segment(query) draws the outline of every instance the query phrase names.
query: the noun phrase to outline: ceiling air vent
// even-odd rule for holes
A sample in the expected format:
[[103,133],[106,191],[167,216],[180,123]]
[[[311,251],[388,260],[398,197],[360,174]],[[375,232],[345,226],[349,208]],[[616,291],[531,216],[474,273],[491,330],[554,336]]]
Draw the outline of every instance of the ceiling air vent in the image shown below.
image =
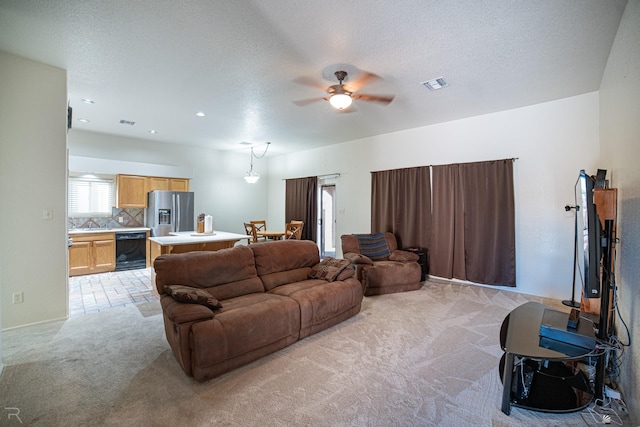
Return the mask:
[[444,80],[443,76],[438,78],[426,81],[421,83],[423,85],[431,91],[441,89],[448,86],[448,83]]
[[135,125],[135,122],[133,121],[125,120],[123,119],[118,122],[121,124],[123,124],[133,126]]

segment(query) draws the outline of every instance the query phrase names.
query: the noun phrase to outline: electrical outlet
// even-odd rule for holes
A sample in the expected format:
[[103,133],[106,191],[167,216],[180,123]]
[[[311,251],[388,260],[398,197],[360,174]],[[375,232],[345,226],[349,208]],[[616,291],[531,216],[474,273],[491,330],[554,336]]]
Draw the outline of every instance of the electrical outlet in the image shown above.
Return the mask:
[[24,296],[23,292],[14,292],[13,295],[13,304],[17,304],[25,302],[24,301]]
[[124,221],[124,218],[122,217],[118,217],[118,221],[121,225]]

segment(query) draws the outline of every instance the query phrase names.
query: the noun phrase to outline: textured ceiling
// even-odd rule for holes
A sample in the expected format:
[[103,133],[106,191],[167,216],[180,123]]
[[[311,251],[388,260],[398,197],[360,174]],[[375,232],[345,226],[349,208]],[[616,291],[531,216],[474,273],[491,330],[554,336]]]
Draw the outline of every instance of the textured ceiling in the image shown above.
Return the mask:
[[[284,153],[553,100],[598,90],[603,71],[627,0],[480,0],[310,1],[113,0],[109,1],[65,0],[0,0],[0,49],[68,70],[68,90],[76,129],[223,149],[240,149],[240,141],[256,144],[272,141],[271,153]],[[324,87],[335,83],[333,72],[341,68],[355,77],[361,69],[383,77],[360,92],[396,95],[389,105],[354,101],[352,113],[340,113],[323,100],[300,107],[294,101],[323,96],[322,90],[294,82],[299,77],[313,78]],[[451,86],[439,91],[429,91],[419,83],[442,75]],[[119,125],[121,119],[135,121],[135,126]],[[83,97],[95,100],[94,106],[81,103]],[[197,110],[208,114],[204,118],[194,116]],[[78,118],[90,119],[90,123],[79,123]]]

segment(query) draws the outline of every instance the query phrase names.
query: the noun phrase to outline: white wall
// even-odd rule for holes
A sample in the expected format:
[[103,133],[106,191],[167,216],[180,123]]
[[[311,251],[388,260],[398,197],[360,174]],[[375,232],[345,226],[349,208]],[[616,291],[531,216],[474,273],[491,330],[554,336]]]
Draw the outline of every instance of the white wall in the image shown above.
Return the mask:
[[[265,177],[253,186],[241,180],[248,167],[249,151],[225,152],[138,139],[117,137],[72,129],[68,136],[69,155],[119,161],[138,162],[189,168],[193,171],[192,189],[196,192],[196,212],[212,213],[216,229],[241,232],[243,220],[266,216],[270,223],[284,223],[284,178],[341,173],[337,180],[338,234],[370,231],[370,171],[433,164],[442,164],[517,157],[515,168],[516,190],[518,292],[568,299],[571,290],[573,230],[573,218],[564,212],[564,205],[573,202],[573,186],[579,170],[595,171],[598,166],[598,93],[589,94],[508,111],[358,140],[314,150],[279,156],[258,161],[256,167]],[[8,56],[12,61],[3,61],[3,69],[11,70],[16,81],[4,92],[15,95],[2,98],[4,107],[17,118],[2,114],[19,125],[11,125],[10,144],[2,144],[18,161],[3,155],[3,182],[22,187],[26,184],[37,189],[26,198],[22,193],[8,192],[1,206],[20,205],[25,209],[7,212],[2,223],[11,237],[3,240],[3,251],[16,261],[5,267],[3,255],[2,277],[11,277],[11,288],[3,283],[2,326],[7,327],[63,316],[66,305],[66,259],[55,260],[67,254],[56,246],[66,247],[64,220],[57,212],[64,212],[64,150],[52,138],[51,130],[29,123],[23,112],[35,110],[33,105],[17,106],[40,94],[39,87],[30,84],[35,72],[65,75],[61,70]],[[54,294],[60,305],[28,306],[7,305],[7,296],[24,284],[27,288],[26,301],[34,301],[29,294]],[[53,268],[38,269],[48,280],[14,280],[20,268],[31,264],[40,249],[46,253],[46,263]],[[32,243],[23,241],[24,234],[40,228],[58,225],[52,242],[33,250]],[[42,222],[42,209],[47,206],[55,207],[54,221]],[[56,96],[65,97],[65,80],[55,86]],[[15,244],[24,245],[23,253],[33,253],[32,257],[16,256]],[[26,317],[20,314],[22,307],[29,307]],[[27,276],[39,274],[25,269]],[[47,113],[56,109],[49,107],[42,109]],[[54,177],[42,181],[44,175]],[[11,275],[4,268],[12,268]],[[48,80],[38,76],[37,81]]]
[[[66,72],[60,69],[0,52],[0,159],[0,276],[0,294],[1,326],[6,329],[21,325],[66,318],[68,301],[67,288],[66,190],[66,109],[67,105]],[[23,304],[12,304],[13,292],[24,292]],[[43,209],[50,209],[53,215],[51,220],[43,220]]]
[[[622,361],[620,384],[623,390],[623,396],[629,407],[632,421],[631,425],[640,424],[640,383],[638,379],[640,368],[640,279],[640,167],[638,163],[640,154],[640,0],[630,0],[623,15],[617,36],[614,42],[601,84],[601,107],[600,111],[602,156],[605,161],[604,168],[608,169],[612,187],[618,188],[618,214],[617,233],[620,240],[617,250],[617,285],[619,290],[620,312],[631,330],[631,347],[625,350]],[[617,321],[617,334],[626,342],[626,333],[622,323]]]
[[574,185],[581,168],[593,174],[599,166],[598,93],[584,95],[517,109],[383,135],[307,151],[274,157],[269,160],[269,221],[284,221],[284,179],[338,172],[342,175],[335,180],[337,192],[337,234],[370,232],[370,172],[405,167],[456,163],[508,158],[518,158],[515,164],[517,291],[561,299],[570,299],[572,283],[574,224],[573,215],[565,213],[564,206],[574,202]]
[[[222,151],[176,144],[169,144],[148,140],[121,137],[72,129],[68,134],[69,157],[100,160],[90,164],[102,170],[87,170],[75,172],[114,173],[133,173],[137,163],[138,174],[144,174],[150,171],[175,170],[187,173],[190,180],[190,190],[195,193],[195,214],[205,213],[213,216],[215,229],[244,234],[243,222],[252,219],[265,218],[267,210],[267,179],[262,179],[252,185],[246,183],[242,177],[249,170],[250,150],[240,148],[235,152]],[[267,163],[259,160],[254,162],[255,169],[266,174]]]

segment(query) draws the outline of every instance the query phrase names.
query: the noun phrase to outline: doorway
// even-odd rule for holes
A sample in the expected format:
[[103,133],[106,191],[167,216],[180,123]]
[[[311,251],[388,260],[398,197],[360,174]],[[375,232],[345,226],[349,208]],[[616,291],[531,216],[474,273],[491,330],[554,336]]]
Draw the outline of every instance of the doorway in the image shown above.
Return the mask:
[[335,185],[321,185],[321,196],[320,235],[320,252],[321,258],[328,257],[335,257],[336,253],[336,190]]

